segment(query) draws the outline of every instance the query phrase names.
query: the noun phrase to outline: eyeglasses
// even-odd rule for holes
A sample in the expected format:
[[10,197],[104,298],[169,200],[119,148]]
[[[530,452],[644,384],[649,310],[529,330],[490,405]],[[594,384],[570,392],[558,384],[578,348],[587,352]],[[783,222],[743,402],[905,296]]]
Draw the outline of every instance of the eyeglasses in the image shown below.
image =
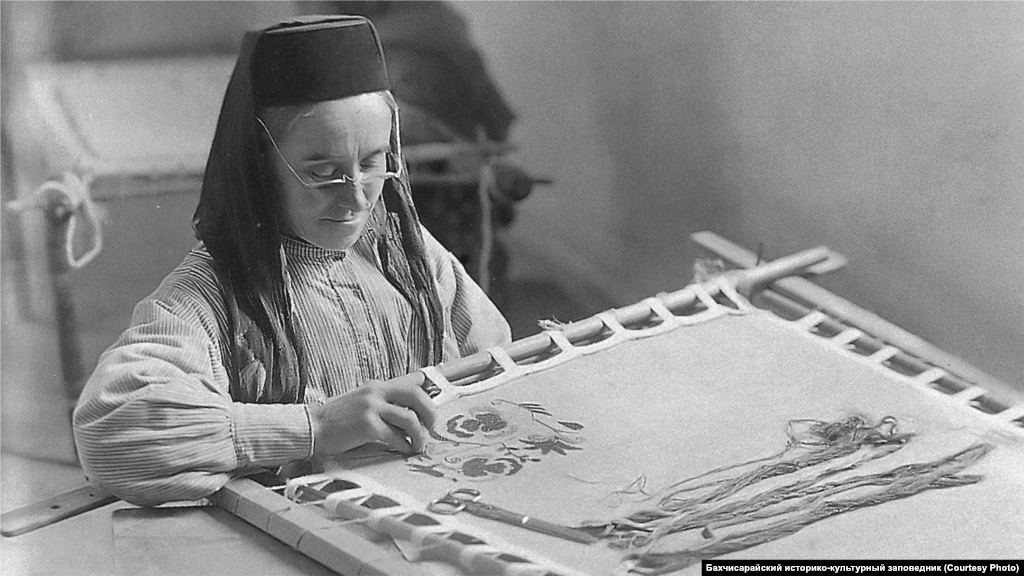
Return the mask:
[[274,149],[289,170],[303,187],[310,189],[319,189],[351,183],[361,186],[367,185],[378,179],[388,179],[401,177],[402,169],[402,162],[395,162],[399,170],[394,172],[390,171],[360,172],[354,178],[344,173],[340,177],[314,181],[308,181],[300,175],[284,156],[273,137],[269,129],[260,117],[256,116],[256,119],[268,137]]

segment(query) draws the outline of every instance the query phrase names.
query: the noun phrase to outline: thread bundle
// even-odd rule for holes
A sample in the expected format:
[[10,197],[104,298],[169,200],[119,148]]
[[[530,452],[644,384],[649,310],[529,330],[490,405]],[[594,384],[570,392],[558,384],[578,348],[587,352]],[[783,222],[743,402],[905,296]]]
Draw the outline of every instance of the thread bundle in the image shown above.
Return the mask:
[[588,522],[578,528],[632,552],[625,558],[634,572],[651,575],[673,572],[704,560],[784,538],[820,520],[851,511],[909,497],[927,490],[962,486],[982,481],[982,476],[961,473],[993,449],[992,444],[978,443],[931,462],[906,464],[875,472],[865,472],[864,467],[873,461],[876,467],[911,441],[915,435],[899,431],[896,418],[886,416],[874,423],[862,416],[852,416],[833,422],[805,419],[791,420],[787,428],[788,443],[782,451],[774,455],[710,471],[675,483],[647,498],[635,510],[621,518],[602,522]]

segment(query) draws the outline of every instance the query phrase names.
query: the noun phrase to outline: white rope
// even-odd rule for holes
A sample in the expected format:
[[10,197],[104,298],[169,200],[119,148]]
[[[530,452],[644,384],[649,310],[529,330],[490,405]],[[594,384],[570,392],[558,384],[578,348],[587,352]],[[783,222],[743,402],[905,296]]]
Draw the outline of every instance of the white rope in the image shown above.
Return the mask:
[[708,311],[720,309],[721,305],[716,302],[713,297],[705,286],[701,284],[693,284],[692,287],[696,296],[704,305]]
[[561,351],[560,355],[572,352],[576,348],[560,330],[549,330],[544,332]]
[[512,372],[517,370],[519,366],[511,357],[505,349],[500,346],[497,346],[487,349],[487,351],[495,362],[506,372]]
[[419,369],[425,379],[437,387],[441,391],[433,400],[439,405],[450,399],[459,397],[459,393],[456,388],[436,366],[429,366]]
[[911,380],[914,384],[921,385],[928,385],[944,377],[948,376],[948,374],[945,370],[936,367],[932,367],[911,378]]
[[983,388],[979,386],[971,386],[952,395],[951,397],[963,403],[968,403],[984,395],[987,391]]
[[[604,311],[593,316],[602,322],[606,328],[612,332],[611,335],[597,342],[581,346],[576,347],[586,354],[592,353],[612,347],[617,345],[624,341],[631,339],[631,333],[618,320],[613,311]],[[643,330],[631,331],[636,333],[644,332]]]
[[[75,269],[82,268],[96,258],[102,250],[103,244],[102,230],[94,203],[89,193],[91,179],[83,179],[68,171],[61,180],[48,181],[39,186],[32,195],[32,201],[12,201],[7,203],[8,209],[19,212],[34,208],[47,209],[55,200],[48,197],[50,193],[57,193],[56,201],[63,202],[72,212],[68,226],[64,249],[66,264]],[[92,229],[91,247],[80,257],[74,255],[74,241],[77,229],[79,215],[86,220]]]
[[716,284],[722,294],[734,304],[736,309],[730,309],[728,313],[735,314],[746,314],[755,309],[747,300],[738,293],[733,282],[728,281],[724,276],[717,280]]
[[655,296],[644,299],[643,302],[649,306],[652,312],[660,318],[661,318],[664,323],[669,323],[674,324],[678,323],[678,318],[671,312],[660,298]]
[[319,482],[331,480],[331,477],[324,474],[316,474],[307,476],[294,478],[287,480],[284,491],[284,496],[293,501],[298,499],[297,489]]
[[868,357],[869,360],[876,363],[881,364],[887,361],[900,352],[898,348],[889,345],[885,345]]
[[678,316],[672,313],[659,298],[653,297],[645,300],[653,312],[666,320],[662,323],[644,328],[630,329],[624,327],[618,319],[614,310],[604,311],[594,315],[611,334],[601,340],[587,344],[573,344],[560,329],[545,330],[552,343],[560,349],[560,353],[541,361],[524,364],[517,363],[504,348],[497,347],[487,350],[491,357],[504,370],[500,373],[474,383],[463,385],[452,384],[435,366],[420,369],[426,379],[442,390],[433,400],[439,406],[458,398],[477,394],[499,387],[512,380],[562,364],[579,356],[593,354],[627,341],[658,335],[685,326],[707,321],[735,311],[714,301],[713,297],[701,285],[693,285],[683,290],[693,290],[698,298],[709,308],[691,316]]
[[835,336],[831,338],[832,342],[842,347],[850,344],[864,335],[864,333],[858,329],[854,328],[849,328],[844,330]]
[[793,323],[808,331],[813,330],[820,323],[828,318],[825,314],[819,311],[813,311]]
[[[420,560],[424,552],[437,545],[426,545],[425,540],[431,536],[436,536],[443,532],[450,532],[451,528],[441,523],[431,526],[417,526],[416,529],[411,531],[410,538],[403,540],[395,538],[394,540],[400,551],[407,560],[411,562],[415,562]],[[405,522],[408,516],[399,519]],[[419,512],[414,512],[414,514],[419,514]]]

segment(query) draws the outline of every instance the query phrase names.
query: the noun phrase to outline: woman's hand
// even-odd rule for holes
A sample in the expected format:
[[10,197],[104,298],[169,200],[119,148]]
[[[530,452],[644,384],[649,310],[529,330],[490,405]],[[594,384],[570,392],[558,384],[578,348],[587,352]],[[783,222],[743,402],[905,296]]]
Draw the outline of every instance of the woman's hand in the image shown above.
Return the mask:
[[400,452],[410,454],[422,451],[429,437],[429,429],[434,425],[435,409],[429,397],[420,387],[413,385],[399,385],[377,381],[369,381],[362,386],[350,392],[332,398],[322,405],[309,407],[314,437],[314,456],[327,456],[341,453],[371,442],[380,443]]

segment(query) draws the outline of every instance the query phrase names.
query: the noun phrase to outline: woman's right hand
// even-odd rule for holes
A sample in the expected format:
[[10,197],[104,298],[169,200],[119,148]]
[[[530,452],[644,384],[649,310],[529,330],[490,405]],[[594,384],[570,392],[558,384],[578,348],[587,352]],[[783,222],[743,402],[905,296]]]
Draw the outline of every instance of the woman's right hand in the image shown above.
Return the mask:
[[378,381],[369,381],[355,390],[332,398],[323,404],[309,407],[314,437],[314,456],[327,456],[339,454],[368,443],[380,443],[407,455],[422,451],[429,437],[429,429],[433,426],[436,412],[429,397],[420,387],[410,384],[397,384]]

